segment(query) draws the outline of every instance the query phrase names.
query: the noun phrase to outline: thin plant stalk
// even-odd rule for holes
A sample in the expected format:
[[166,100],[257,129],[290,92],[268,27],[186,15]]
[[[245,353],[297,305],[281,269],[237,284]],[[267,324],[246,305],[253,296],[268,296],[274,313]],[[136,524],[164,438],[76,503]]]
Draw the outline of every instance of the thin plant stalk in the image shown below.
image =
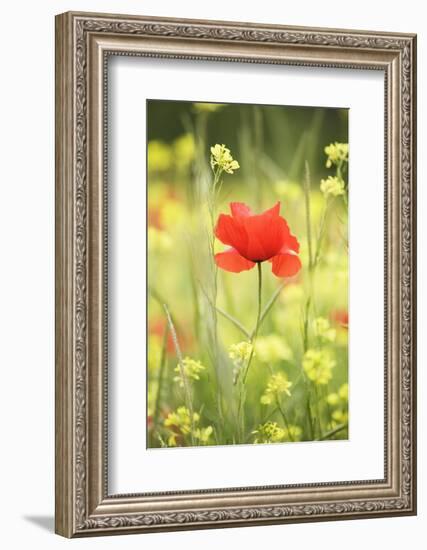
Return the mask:
[[245,427],[244,417],[244,406],[246,395],[246,382],[248,373],[254,356],[256,343],[260,322],[262,310],[262,266],[261,262],[257,262],[258,282],[258,303],[256,323],[250,340],[251,346],[251,351],[248,360],[241,377],[240,386],[238,406],[237,415],[240,420],[239,424],[241,429],[241,440],[243,443]]
[[328,419],[328,424],[331,425],[332,421],[332,412],[330,404],[328,403],[327,396],[329,393],[329,386],[327,385],[325,389],[326,389],[324,396],[325,398],[326,407]]
[[202,202],[206,201],[208,208],[210,222],[210,226],[207,237],[209,250],[209,258],[211,258],[211,296],[208,302],[212,318],[212,323],[208,332],[209,337],[212,343],[212,361],[215,380],[216,403],[222,431],[224,428],[224,420],[219,370],[220,353],[218,339],[217,316],[216,305],[218,289],[217,284],[217,265],[213,262],[214,252],[214,242],[215,244],[214,229],[216,203],[221,174],[217,171],[214,172],[214,183],[209,186],[208,181],[204,151],[206,150],[208,117],[207,113],[200,112],[197,117],[196,122],[197,134],[198,136],[196,154],[198,173],[198,179],[201,180],[199,197]]
[[158,379],[157,391],[155,403],[153,423],[154,429],[158,429],[162,391],[162,386],[164,377],[164,373],[166,365],[167,349],[167,342],[169,331],[168,325],[166,325],[163,336],[161,354],[159,370]]
[[[311,186],[310,171],[308,162],[306,160],[305,165],[304,192],[305,202],[305,212],[307,240],[309,261],[308,270],[309,284],[308,295],[305,307],[303,334],[303,350],[304,354],[308,350],[309,344],[309,325],[310,311],[312,306],[313,284],[315,265],[313,257],[311,210],[310,198]],[[307,409],[311,439],[313,439],[314,433],[314,425],[311,407],[310,384],[304,372],[304,377],[307,395]]]
[[189,382],[186,375],[184,366],[182,353],[180,347],[178,340],[176,331],[168,308],[166,304],[163,304],[169,328],[175,348],[178,359],[178,363],[180,371],[181,378],[183,382],[184,390],[184,397],[186,408],[188,409],[190,416],[191,434],[190,432],[191,445],[194,445],[194,411],[191,390]]
[[348,423],[347,423],[340,425],[335,428],[332,430],[324,434],[315,441],[319,441],[326,440],[340,432],[348,427]]
[[[276,408],[275,410],[279,412],[284,422],[285,426],[288,431],[289,438],[293,443],[294,439],[290,430],[290,425],[286,414],[281,403],[279,395],[276,391],[274,395],[275,399]],[[269,367],[270,375],[273,376],[274,372],[271,366],[269,364]]]
[[[241,322],[233,316],[218,306],[215,306],[218,313],[235,325],[249,341],[253,340],[255,328],[251,331],[245,328]],[[274,292],[264,308],[261,313],[258,328],[260,328],[267,315],[277,300],[286,283],[284,280]],[[202,286],[201,288],[204,294],[208,301],[210,300]]]
[[311,406],[310,402],[309,391],[307,393],[307,401],[306,403],[309,429],[310,433],[310,440],[314,440],[314,428],[312,415],[311,410]]
[[294,442],[294,438],[291,432],[289,423],[286,415],[280,401],[279,397],[276,392],[275,398],[276,404],[281,416],[282,416],[285,425],[288,432],[288,435],[291,441]]
[[[286,283],[286,281],[282,281],[282,282],[274,292],[262,311],[260,317],[257,327],[259,329],[261,326],[267,315],[275,303]],[[251,332],[250,336],[251,340],[254,336],[254,333],[255,329]]]
[[261,155],[263,138],[263,123],[262,112],[259,106],[254,106],[254,112],[253,110],[254,120],[254,149],[252,154],[253,164],[253,171],[256,194],[256,206],[258,211],[261,210],[262,202],[262,196],[263,186],[259,184],[259,173],[258,160]]
[[260,324],[262,309],[262,266],[261,262],[257,262],[258,280],[258,302],[257,317],[255,327],[252,333],[250,343],[251,341],[252,347],[251,352],[244,372],[243,379],[243,384],[245,384],[249,370],[251,365],[255,350],[255,346]]
[[321,247],[325,233],[327,216],[329,212],[332,203],[332,199],[327,196],[325,207],[324,207],[318,233],[316,245],[316,249],[314,259],[313,270],[317,267],[320,255]]
[[318,428],[319,438],[321,439],[323,435],[323,431],[322,427],[320,409],[320,401],[317,386],[313,384],[314,386],[314,391],[316,399],[316,411]]
[[192,296],[193,308],[193,324],[197,343],[200,341],[200,318],[201,318],[197,291],[197,287],[195,274],[193,254],[190,247],[189,252],[189,257],[190,275],[189,279]]
[[311,271],[313,267],[313,252],[312,243],[311,220],[310,193],[311,188],[310,179],[310,171],[308,162],[306,160],[305,165],[304,192],[305,201],[306,221],[307,240],[309,260],[309,271]]
[[218,338],[218,324],[216,304],[218,293],[218,269],[216,264],[213,259],[214,258],[215,238],[215,227],[216,205],[221,185],[221,179],[222,171],[218,169],[214,171],[214,180],[212,185],[212,189],[208,194],[208,208],[210,216],[210,224],[211,240],[209,244],[211,252],[210,256],[212,264],[213,286],[213,295],[210,303],[213,320],[213,330],[214,364],[214,368],[216,380],[216,391],[217,407],[221,423],[221,429],[224,430],[224,419],[222,407],[222,396],[219,373],[218,371],[220,354]]
[[217,312],[232,323],[237,328],[248,338],[251,339],[251,334],[239,321],[222,309],[220,307],[216,306],[216,308]]

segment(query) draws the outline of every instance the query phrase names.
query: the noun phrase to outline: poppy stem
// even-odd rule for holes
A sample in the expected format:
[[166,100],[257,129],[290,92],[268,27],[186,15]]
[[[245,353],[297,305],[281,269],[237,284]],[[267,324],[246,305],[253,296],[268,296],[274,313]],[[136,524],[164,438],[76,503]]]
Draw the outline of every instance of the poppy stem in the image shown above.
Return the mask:
[[[271,297],[262,311],[259,321],[258,325],[258,329],[261,326],[265,318],[276,301],[287,282],[285,279],[278,287]],[[251,340],[252,339],[254,334],[254,330],[253,330],[250,335]]]
[[252,346],[250,354],[240,383],[239,402],[238,401],[237,417],[240,421],[241,437],[241,442],[244,443],[245,422],[244,413],[244,407],[246,395],[245,386],[246,388],[246,381],[249,370],[254,354],[256,341],[262,313],[262,266],[261,262],[257,262],[258,280],[258,307],[256,323],[255,327],[251,335],[250,342]]
[[255,349],[255,345],[259,329],[262,312],[262,266],[261,262],[257,262],[258,278],[258,307],[256,323],[255,327],[252,333],[250,343],[251,341],[252,347],[251,352],[248,361],[243,377],[243,384],[245,384],[250,366],[254,355]]

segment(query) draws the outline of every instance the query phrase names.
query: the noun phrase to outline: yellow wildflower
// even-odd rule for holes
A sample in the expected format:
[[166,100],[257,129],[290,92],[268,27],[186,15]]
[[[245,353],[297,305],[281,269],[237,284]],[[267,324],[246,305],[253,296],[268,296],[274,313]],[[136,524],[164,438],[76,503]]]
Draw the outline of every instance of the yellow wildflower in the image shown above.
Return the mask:
[[191,422],[191,416],[189,410],[184,406],[180,406],[176,411],[169,413],[164,422],[164,426],[169,429],[168,442],[168,446],[176,446],[178,437],[183,436],[192,435],[194,439],[198,440],[201,445],[208,444],[213,431],[212,426],[202,427],[199,426],[200,417],[198,413],[193,413],[193,422]]
[[254,442],[256,444],[271,443],[275,443],[283,441],[287,435],[284,429],[280,427],[276,422],[270,422],[257,426],[259,427],[251,433],[255,435]]
[[349,388],[348,383],[344,383],[340,388],[338,392],[340,398],[344,401],[348,401],[348,396]]
[[319,317],[314,320],[314,328],[316,335],[323,343],[334,342],[336,337],[336,331],[333,327],[332,329],[329,322],[326,318]]
[[182,374],[182,369],[184,376],[188,379],[197,380],[201,379],[199,375],[205,368],[200,361],[193,360],[189,357],[185,357],[182,362],[182,367],[178,364],[173,371],[179,374],[174,377],[174,381],[178,383],[180,387],[184,387],[184,380]]
[[[164,422],[165,427],[174,427],[178,428],[184,434],[189,434],[191,431],[191,418],[189,410],[184,406],[180,406],[176,411],[169,413],[167,417]],[[193,413],[193,423],[197,424],[200,418],[198,413]]]
[[261,404],[267,405],[270,404],[282,394],[284,393],[289,396],[291,396],[289,389],[292,385],[292,384],[284,373],[278,373],[272,375],[269,379],[267,386],[260,400]]
[[234,160],[229,149],[223,144],[217,144],[210,148],[211,154],[211,166],[214,171],[216,165],[218,169],[227,173],[231,174],[235,173],[233,172],[241,167],[240,166],[237,160]]
[[249,341],[243,341],[236,344],[232,344],[229,349],[229,357],[232,359],[233,363],[241,365],[245,363],[249,358],[252,352],[253,346]]
[[327,403],[331,406],[335,406],[339,404],[340,400],[339,396],[337,393],[333,392],[333,393],[328,394],[326,398]]
[[213,432],[213,430],[212,426],[208,426],[205,428],[196,428],[193,432],[193,434],[194,438],[198,440],[202,445],[204,444],[208,444],[211,436]]
[[[337,425],[342,424],[346,424],[348,421],[348,412],[343,410],[337,410],[333,411],[332,416],[333,421],[335,421]],[[336,427],[336,424],[332,426]]]
[[253,347],[252,343],[247,341],[243,341],[236,344],[232,344],[229,349],[229,353],[228,354],[233,363],[233,383],[236,384],[239,375],[241,370],[248,361],[252,353]]
[[344,195],[344,182],[341,177],[333,176],[328,176],[328,179],[322,179],[320,184],[320,188],[325,197],[330,196],[337,196]]
[[329,394],[326,398],[328,404],[332,406],[336,406],[340,405],[342,406],[346,406],[348,401],[348,387],[349,389],[347,382],[339,388],[338,392],[334,392]]
[[290,425],[284,429],[285,432],[284,441],[301,441],[302,434],[302,430],[301,427],[294,425]]
[[330,144],[324,148],[324,151],[327,156],[326,167],[329,168],[333,165],[338,165],[344,162],[348,162],[348,158],[349,148],[348,143],[342,143],[336,142]]
[[329,426],[329,429],[336,429],[339,425],[348,423],[348,384],[346,383],[341,385],[338,391],[330,394],[326,397],[326,400],[329,405],[334,408],[331,415],[332,419]]
[[322,349],[308,349],[304,355],[302,365],[304,371],[309,379],[316,384],[321,385],[325,385],[332,379],[332,370],[336,364],[327,351]]

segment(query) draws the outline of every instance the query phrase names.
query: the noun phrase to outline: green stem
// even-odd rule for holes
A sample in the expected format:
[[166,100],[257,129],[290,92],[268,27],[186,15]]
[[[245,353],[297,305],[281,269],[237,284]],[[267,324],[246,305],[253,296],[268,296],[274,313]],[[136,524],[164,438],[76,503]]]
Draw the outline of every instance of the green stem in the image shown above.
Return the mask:
[[[280,415],[281,415],[284,422],[285,426],[288,431],[289,438],[293,441],[294,441],[294,439],[292,435],[290,430],[290,426],[286,415],[281,403],[279,396],[280,395],[276,392],[274,395],[276,407],[275,411],[279,411]],[[271,376],[274,376],[274,372],[271,366],[272,365],[268,365],[269,371]]]
[[245,384],[250,366],[254,355],[255,350],[255,346],[261,319],[262,297],[262,266],[261,262],[257,262],[258,276],[258,309],[256,323],[255,327],[252,333],[251,340],[252,347],[251,351],[245,371],[243,377],[243,384]]
[[322,216],[319,228],[319,232],[317,237],[316,248],[313,265],[313,270],[317,266],[319,259],[323,240],[326,227],[326,223],[327,215],[329,212],[332,202],[332,200],[327,197],[325,207],[324,207]]
[[238,320],[228,313],[219,307],[214,305],[199,280],[199,284],[202,291],[210,305],[212,309],[213,308],[221,315],[232,323],[237,328],[250,340],[251,334]]
[[314,390],[316,401],[316,410],[318,429],[319,435],[319,439],[322,439],[323,435],[323,431],[321,422],[321,418],[319,401],[319,396],[317,386],[314,386]]
[[249,332],[239,321],[229,314],[217,306],[216,305],[216,309],[218,313],[235,325],[236,329],[237,328],[249,339],[251,338],[251,334]]
[[224,418],[222,406],[222,392],[220,383],[219,368],[220,353],[219,349],[218,334],[217,309],[216,305],[218,292],[218,269],[214,260],[215,232],[216,203],[217,201],[217,187],[221,180],[222,170],[218,168],[214,172],[214,179],[212,184],[212,188],[208,191],[207,196],[208,209],[210,218],[210,240],[209,244],[210,250],[210,256],[212,264],[212,299],[207,298],[210,305],[212,316],[212,325],[213,357],[216,391],[216,403],[221,425],[221,431],[224,431]]
[[[225,318],[235,325],[242,333],[244,335],[247,337],[250,342],[254,336],[255,328],[250,332],[244,327],[242,323],[233,316],[221,308],[217,306],[215,306],[216,311]],[[284,280],[275,291],[261,313],[258,325],[258,328],[260,328],[267,315],[275,303],[286,283]],[[212,307],[214,307],[209,297],[201,285],[202,291]]]
[[285,425],[288,432],[288,435],[291,441],[294,442],[294,439],[292,435],[290,430],[290,426],[288,422],[287,417],[282,407],[278,396],[276,392],[275,398],[276,402],[276,405],[283,419]]
[[244,406],[246,395],[246,382],[249,369],[251,365],[255,350],[255,346],[259,328],[261,316],[262,302],[262,266],[261,262],[257,262],[258,280],[258,307],[256,323],[250,341],[252,347],[245,370],[244,370],[240,384],[239,400],[238,405],[237,416],[240,420],[239,424],[241,427],[241,440],[243,443],[245,429],[244,422]]
[[309,261],[309,271],[311,272],[313,265],[312,235],[311,230],[311,218],[310,195],[310,190],[311,186],[310,179],[310,174],[309,165],[306,160],[305,165],[304,193],[305,199],[306,221],[307,238]]
[[330,393],[329,390],[329,385],[326,385],[325,400],[327,413],[328,419],[328,425],[330,425],[332,421],[332,412],[331,407],[328,402],[326,396]]
[[153,426],[157,431],[160,412],[160,407],[162,392],[162,385],[164,376],[164,372],[166,363],[167,347],[168,329],[168,325],[166,325],[163,336],[161,355],[159,372],[158,379],[158,384],[155,405],[154,411]]
[[[280,294],[284,287],[287,281],[283,281],[276,290],[271,297],[262,311],[262,312],[259,319],[258,325],[258,329],[259,329],[263,322],[265,318],[273,306]],[[252,339],[254,335],[254,329],[251,333],[250,335],[250,339]]]
[[317,439],[316,440],[316,441],[320,441],[328,439],[333,436],[340,432],[348,427],[348,423],[346,423],[341,425],[340,425],[334,429],[328,432]]
[[[305,307],[303,333],[303,352],[307,352],[309,345],[309,326],[310,310],[313,304],[313,281],[316,261],[313,257],[312,228],[310,195],[311,189],[310,171],[308,162],[306,160],[305,165],[304,192],[305,200],[305,211],[306,227],[308,251],[308,294]],[[304,377],[307,396],[307,405],[308,421],[310,432],[310,439],[313,440],[314,436],[314,425],[311,407],[310,390],[310,384],[304,372],[302,371]]]
[[306,403],[307,408],[308,418],[308,422],[310,433],[310,440],[314,440],[314,428],[312,415],[311,411],[311,407],[309,391],[308,389],[307,396],[307,405]]
[[258,160],[261,155],[261,150],[263,139],[263,128],[262,111],[258,106],[254,106],[254,149],[252,158],[254,162],[253,163],[253,174],[255,186],[256,200],[256,205],[258,212],[261,208],[262,202],[262,196],[263,186],[259,184],[259,167]]
[[168,308],[166,304],[162,304],[166,314],[167,320],[172,337],[178,359],[178,363],[182,380],[183,380],[185,405],[189,412],[190,416],[191,430],[190,437],[191,441],[191,445],[194,445],[194,412],[192,400],[191,390],[185,371],[181,349],[179,345],[176,331]]

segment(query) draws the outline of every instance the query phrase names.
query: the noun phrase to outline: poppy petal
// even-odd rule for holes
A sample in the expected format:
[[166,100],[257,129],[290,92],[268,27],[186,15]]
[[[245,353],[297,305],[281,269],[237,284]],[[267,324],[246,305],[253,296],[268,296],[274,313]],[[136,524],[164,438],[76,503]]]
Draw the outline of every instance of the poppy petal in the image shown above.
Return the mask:
[[251,209],[244,203],[237,202],[233,202],[231,203],[230,204],[230,209],[233,217],[246,217],[252,215]]
[[290,277],[296,275],[301,268],[301,262],[299,256],[292,250],[287,251],[289,252],[278,254],[272,258],[272,271],[276,276],[281,277]]
[[269,209],[268,209],[261,214],[262,216],[271,215],[275,216],[279,216],[281,204],[279,200],[274,206]]
[[230,248],[225,251],[215,255],[215,259],[217,266],[227,271],[237,273],[243,271],[252,269],[255,265],[255,263],[248,260],[239,254],[238,251],[233,248]]
[[246,250],[239,250],[245,257],[253,261],[265,261],[280,253],[284,245],[288,251],[287,241],[289,236],[289,230],[284,219],[278,215],[275,215],[273,209],[263,214],[242,218],[242,224],[244,225],[248,238]]
[[247,240],[247,235],[245,230],[239,220],[224,214],[220,214],[215,230],[215,236],[224,244],[229,245],[241,251],[246,248]]
[[287,225],[286,220],[282,227],[282,233],[283,245],[282,249],[284,253],[289,249],[299,253],[300,245],[296,237],[291,234],[288,224]]

